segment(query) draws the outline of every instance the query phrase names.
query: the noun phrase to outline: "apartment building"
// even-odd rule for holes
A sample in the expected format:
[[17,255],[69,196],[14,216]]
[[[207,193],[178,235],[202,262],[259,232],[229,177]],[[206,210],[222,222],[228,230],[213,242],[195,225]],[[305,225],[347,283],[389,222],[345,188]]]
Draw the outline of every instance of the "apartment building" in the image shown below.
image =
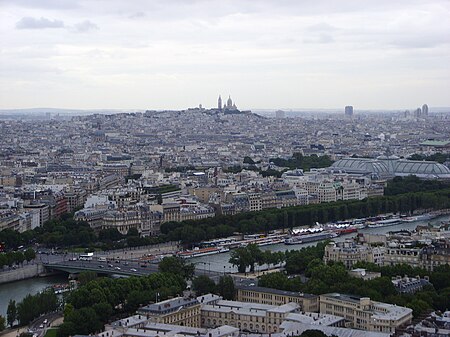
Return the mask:
[[401,244],[397,243],[389,243],[385,250],[383,266],[391,266],[404,263],[409,265],[413,267],[422,267],[421,252],[422,249],[419,247],[414,247],[410,245]]
[[281,305],[289,303],[295,303],[299,305],[299,310],[309,312],[319,312],[319,296],[297,292],[286,291],[264,287],[252,286],[237,286],[237,292],[236,299],[237,301],[273,305]]
[[145,306],[138,309],[137,313],[141,315],[146,315],[151,322],[156,323],[187,326],[200,328],[200,314],[201,304],[196,298],[188,297],[175,297],[177,298],[170,299]]
[[325,263],[328,263],[329,261],[342,262],[348,269],[352,269],[354,264],[360,261],[370,262],[382,266],[385,258],[385,247],[374,247],[367,245],[360,245],[353,242],[354,241],[346,240],[348,241],[338,243],[334,242],[330,242],[325,248],[324,256],[323,258]]
[[442,241],[437,241],[431,246],[426,247],[422,248],[421,257],[422,267],[432,272],[434,268],[441,265],[446,265],[446,264],[450,265],[450,244],[448,240],[440,240]]
[[348,327],[370,331],[375,331],[389,333],[394,333],[396,329],[412,322],[412,309],[385,303],[373,301],[369,298],[336,293],[320,294],[320,313],[344,317],[347,323]]
[[331,202],[335,202],[337,199],[335,183],[331,182],[326,182],[324,181],[319,184],[317,192],[319,198],[319,202],[322,203]]
[[235,327],[247,332],[264,334],[265,333],[276,333],[282,331],[281,324],[286,321],[297,323],[315,322],[316,325],[339,326],[344,326],[344,319],[338,316],[313,313],[301,313],[300,306],[296,303],[288,303],[277,306],[265,304],[247,302],[218,300],[211,303],[203,304],[201,311],[201,317],[202,327],[209,328],[214,328],[223,325],[227,325]]
[[248,192],[249,205],[250,211],[258,211],[262,210],[262,205],[261,194],[256,192]]

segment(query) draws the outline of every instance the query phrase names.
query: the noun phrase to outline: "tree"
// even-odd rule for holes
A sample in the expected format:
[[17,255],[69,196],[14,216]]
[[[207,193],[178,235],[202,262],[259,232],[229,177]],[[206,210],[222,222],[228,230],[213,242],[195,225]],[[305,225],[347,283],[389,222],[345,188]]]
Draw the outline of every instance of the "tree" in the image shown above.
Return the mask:
[[94,309],[90,307],[82,308],[71,312],[67,318],[67,321],[73,323],[76,328],[76,333],[79,334],[87,335],[91,333],[96,332],[101,330],[103,326],[101,322]]
[[6,324],[5,320],[6,321],[4,317],[0,315],[0,332],[4,330],[6,328]]
[[[311,329],[310,330],[306,330],[299,336],[302,337],[328,337],[328,335],[319,330]],[[331,337],[335,336],[336,335],[332,335]]]
[[230,275],[226,275],[221,277],[220,278],[216,288],[218,292],[224,299],[229,300],[234,300],[235,294],[235,287],[233,279]]
[[241,273],[245,273],[248,266],[252,265],[252,258],[249,251],[244,247],[239,247],[231,252],[229,262],[230,263],[234,266],[238,266],[238,272]]
[[285,274],[278,272],[274,272],[276,273],[269,273],[264,275],[260,277],[258,284],[258,285],[262,287],[273,288],[283,290],[291,290],[290,281],[290,280]]
[[97,277],[97,273],[92,271],[81,271],[78,276],[78,280],[82,286],[83,285],[88,283],[91,281],[96,279]]
[[214,293],[216,289],[216,285],[212,279],[205,275],[201,275],[193,279],[192,284],[193,290],[195,291],[197,296],[199,296],[210,293]]
[[8,325],[12,328],[17,318],[17,309],[15,300],[10,299],[7,309],[7,319]]
[[171,256],[172,257],[167,257],[163,258],[159,265],[159,271],[165,273],[170,273],[174,274],[181,275],[186,279],[190,279],[194,276],[195,268],[194,264],[186,264],[186,262],[183,258]]
[[122,239],[123,237],[123,235],[116,229],[118,228],[106,228],[108,229],[104,229],[99,232],[99,240],[103,242],[112,241],[118,241]]
[[36,255],[35,251],[31,248],[28,248],[25,252],[24,254],[25,256],[26,261],[29,262],[34,259],[35,259]]
[[260,265],[265,263],[265,256],[259,247],[255,244],[250,244],[245,247],[241,247],[231,252],[231,256],[229,261],[233,266],[237,266],[240,273],[245,273],[247,268],[250,267],[250,271],[254,272],[256,263]]
[[139,237],[139,233],[137,229],[138,228],[133,227],[129,229],[127,233],[127,237]]

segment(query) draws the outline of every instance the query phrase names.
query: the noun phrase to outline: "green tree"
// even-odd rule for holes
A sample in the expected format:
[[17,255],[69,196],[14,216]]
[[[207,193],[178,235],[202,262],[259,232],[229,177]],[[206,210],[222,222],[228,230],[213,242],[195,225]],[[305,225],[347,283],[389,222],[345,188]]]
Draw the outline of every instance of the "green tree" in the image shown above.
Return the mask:
[[6,327],[6,321],[4,317],[0,315],[0,332],[4,330]]
[[96,279],[97,277],[97,273],[92,271],[83,271],[78,274],[78,280],[82,286],[83,285],[88,283],[91,281]]
[[31,248],[28,248],[25,252],[24,254],[25,256],[26,261],[29,262],[34,259],[35,259],[36,255],[35,251]]
[[253,261],[252,262],[252,257],[249,251],[244,247],[239,247],[231,252],[229,261],[233,266],[237,266],[239,274],[240,273],[245,273],[248,266],[251,266]]
[[139,233],[137,229],[138,228],[133,227],[129,229],[127,233],[127,237],[139,237]]
[[235,287],[234,282],[231,276],[227,275],[220,277],[219,281],[216,288],[218,293],[225,299],[228,300],[234,300],[235,294]]
[[171,256],[173,257],[167,257],[163,258],[158,267],[160,272],[181,275],[186,279],[191,279],[194,275],[195,270],[195,266],[191,263],[187,264],[185,260],[181,257],[177,257]]
[[17,309],[15,300],[10,299],[8,304],[7,311],[7,321],[9,326],[12,327],[13,327],[15,320],[16,322],[17,316]]
[[310,329],[312,330],[306,330],[299,336],[302,337],[327,337],[329,336],[319,330],[314,330]]
[[192,281],[192,287],[196,294],[198,296],[210,293],[215,293],[216,289],[216,285],[212,279],[205,275],[201,275],[197,277],[195,277]]
[[72,304],[68,303],[64,306],[63,315],[64,313],[64,317],[66,317],[74,310],[74,306]]
[[282,273],[278,272],[273,272],[275,273],[269,273],[262,276],[259,279],[258,285],[264,287],[277,289],[284,290],[292,290],[291,288],[290,281],[286,275]]
[[87,335],[93,332],[97,332],[102,330],[103,326],[95,310],[91,307],[85,307],[87,308],[82,308],[78,310],[75,310],[68,315],[67,321],[73,324],[76,328],[76,333],[78,334]]

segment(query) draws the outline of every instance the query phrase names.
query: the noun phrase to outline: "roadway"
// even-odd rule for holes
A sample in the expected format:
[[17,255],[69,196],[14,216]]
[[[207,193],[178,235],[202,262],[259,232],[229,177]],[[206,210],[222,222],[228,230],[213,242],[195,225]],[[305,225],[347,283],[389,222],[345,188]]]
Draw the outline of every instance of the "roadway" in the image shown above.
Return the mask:
[[[70,273],[78,273],[82,271],[93,271],[99,274],[115,275],[120,276],[141,276],[148,275],[152,273],[158,272],[158,264],[143,261],[119,259],[107,259],[107,262],[99,261],[97,257],[93,257],[91,261],[79,260],[75,257],[71,257],[54,255],[50,255],[41,260],[44,266],[49,269],[64,271]],[[195,273],[196,276],[205,275],[218,278],[222,273],[196,268]]]
[[105,262],[99,261],[95,258],[90,261],[86,261],[66,259],[59,259],[53,258],[48,261],[43,261],[44,266],[51,269],[65,271],[71,273],[77,273],[83,271],[93,271],[100,274],[138,276],[147,275],[158,271],[158,264],[146,263],[141,261],[127,260],[117,260]]

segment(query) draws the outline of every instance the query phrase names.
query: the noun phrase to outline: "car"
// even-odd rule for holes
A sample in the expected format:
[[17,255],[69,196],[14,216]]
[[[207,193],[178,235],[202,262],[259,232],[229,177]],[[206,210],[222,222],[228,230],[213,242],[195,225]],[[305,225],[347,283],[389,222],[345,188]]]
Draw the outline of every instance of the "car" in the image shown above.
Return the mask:
[[45,325],[41,324],[40,323],[39,328],[43,329],[41,328],[44,328],[44,326]]
[[137,271],[135,268],[131,268],[130,271],[134,272],[138,272]]
[[119,267],[115,267],[115,270],[121,270],[121,268]]
[[104,268],[104,266],[102,265],[98,265],[99,268]]
[[122,263],[125,265],[129,265],[129,262],[125,261],[127,262]]
[[116,260],[115,263],[120,263],[120,260]]
[[139,266],[142,268],[146,268],[148,266],[144,264],[143,264]]
[[48,320],[46,319],[44,319],[43,324],[47,324],[48,322]]
[[112,264],[108,264],[108,267],[113,268],[113,265]]

